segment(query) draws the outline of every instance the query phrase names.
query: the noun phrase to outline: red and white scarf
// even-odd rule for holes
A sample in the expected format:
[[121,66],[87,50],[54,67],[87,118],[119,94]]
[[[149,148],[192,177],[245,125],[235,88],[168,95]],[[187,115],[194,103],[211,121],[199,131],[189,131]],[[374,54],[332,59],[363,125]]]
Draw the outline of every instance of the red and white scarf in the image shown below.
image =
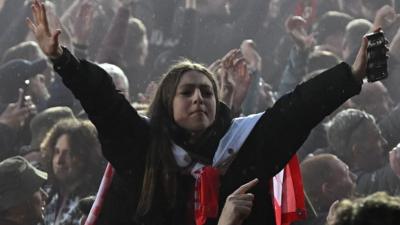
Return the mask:
[[[224,174],[243,144],[263,113],[259,113],[245,117],[236,118],[227,132],[220,141],[216,152],[214,156],[212,166],[206,166],[200,163],[195,163],[190,170],[191,175],[196,179],[194,196],[195,202],[195,219],[196,225],[202,225],[206,223],[207,218],[217,218],[219,210],[218,206],[219,180],[219,176]],[[273,200],[275,211],[276,225],[286,225],[293,221],[305,218],[305,210],[304,197],[300,172],[298,161],[295,155],[282,171],[275,176],[272,180]],[[108,164],[95,201],[93,205],[85,225],[95,225],[103,203],[105,195],[111,183],[114,172],[110,164]],[[188,153],[178,145],[173,144],[172,150],[178,166],[185,168],[193,162]]]

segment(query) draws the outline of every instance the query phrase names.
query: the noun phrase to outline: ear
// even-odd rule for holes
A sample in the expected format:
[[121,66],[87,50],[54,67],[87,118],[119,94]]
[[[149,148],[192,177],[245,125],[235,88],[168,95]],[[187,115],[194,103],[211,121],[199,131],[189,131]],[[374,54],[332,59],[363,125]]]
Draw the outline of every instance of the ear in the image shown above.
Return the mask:
[[42,83],[45,83],[45,76],[42,74],[38,74],[37,76],[38,80]]
[[357,144],[353,144],[351,147],[351,151],[353,162],[351,163],[355,164],[356,164],[356,163],[358,160],[360,155],[360,151],[358,146]]
[[331,190],[330,186],[328,182],[324,182],[321,187],[322,194],[325,196],[329,196],[332,191]]

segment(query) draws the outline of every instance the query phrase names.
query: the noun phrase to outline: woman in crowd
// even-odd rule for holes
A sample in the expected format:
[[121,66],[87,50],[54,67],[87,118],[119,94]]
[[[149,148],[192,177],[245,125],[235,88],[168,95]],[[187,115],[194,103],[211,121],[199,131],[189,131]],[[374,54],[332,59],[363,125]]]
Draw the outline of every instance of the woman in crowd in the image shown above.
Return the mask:
[[[217,87],[211,73],[202,65],[188,61],[184,61],[172,66],[170,70],[164,75],[150,108],[147,118],[140,116],[124,97],[115,88],[111,79],[105,71],[91,62],[76,59],[69,50],[61,46],[58,41],[60,31],[51,31],[48,25],[44,5],[35,0],[32,5],[33,21],[28,19],[28,24],[44,53],[52,60],[55,69],[62,78],[64,83],[80,101],[90,119],[96,126],[104,155],[120,175],[130,181],[130,196],[135,204],[132,208],[135,221],[144,224],[216,224],[221,209],[226,199],[232,193],[242,184],[256,177],[260,182],[249,191],[254,194],[254,203],[250,216],[239,210],[233,220],[249,224],[275,224],[274,211],[271,197],[268,191],[271,178],[282,169],[307,137],[312,128],[349,98],[360,92],[362,81],[365,75],[367,42],[364,40],[357,58],[352,66],[342,63],[300,85],[292,92],[280,98],[273,107],[262,113],[235,119],[231,118],[229,109],[219,101]],[[244,194],[241,201],[246,202],[243,208],[249,209],[252,196]],[[117,224],[118,217],[112,223]]]

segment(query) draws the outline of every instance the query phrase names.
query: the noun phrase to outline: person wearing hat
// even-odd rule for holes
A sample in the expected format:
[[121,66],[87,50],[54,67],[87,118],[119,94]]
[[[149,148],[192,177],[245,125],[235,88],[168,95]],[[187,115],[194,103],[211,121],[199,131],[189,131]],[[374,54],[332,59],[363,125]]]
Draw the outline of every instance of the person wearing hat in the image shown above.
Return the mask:
[[46,173],[35,168],[26,160],[20,156],[15,156],[0,162],[0,225],[35,225],[43,221],[44,200],[46,196],[41,187],[47,179],[47,173]]
[[24,89],[24,95],[28,95],[31,96],[32,100],[37,107],[38,107],[39,112],[47,106],[46,101],[51,97],[45,83],[45,77],[41,73],[45,71],[48,68],[46,59],[39,59],[34,61],[30,61],[22,59],[13,59],[4,64],[0,66],[0,102],[4,104],[15,102],[18,96],[18,91],[20,88]]

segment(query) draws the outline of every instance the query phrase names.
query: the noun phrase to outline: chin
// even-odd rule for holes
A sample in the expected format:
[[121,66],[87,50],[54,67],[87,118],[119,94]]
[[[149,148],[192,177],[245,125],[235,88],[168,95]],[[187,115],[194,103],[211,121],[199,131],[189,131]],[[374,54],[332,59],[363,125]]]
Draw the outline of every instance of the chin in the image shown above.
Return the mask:
[[196,135],[203,133],[209,126],[208,126],[205,124],[203,124],[199,125],[201,124],[194,126],[190,127],[190,132]]

